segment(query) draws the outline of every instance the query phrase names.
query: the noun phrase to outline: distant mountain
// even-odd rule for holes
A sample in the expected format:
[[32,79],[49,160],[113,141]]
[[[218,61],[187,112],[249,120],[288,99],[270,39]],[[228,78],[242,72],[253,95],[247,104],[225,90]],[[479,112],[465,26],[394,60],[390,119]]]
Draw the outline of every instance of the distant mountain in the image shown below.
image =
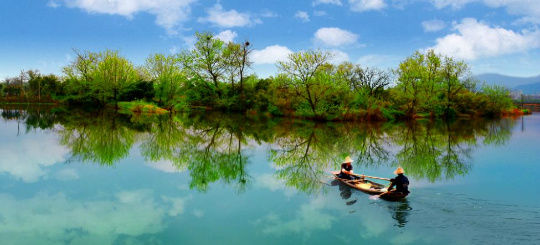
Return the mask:
[[521,85],[514,87],[514,90],[520,90],[525,94],[540,94],[540,82],[536,83]]
[[525,94],[533,94],[540,93],[540,76],[530,77],[515,77],[492,73],[487,73],[485,74],[475,75],[474,77],[480,81],[481,83],[484,82],[491,85],[502,85],[513,90],[521,90]]

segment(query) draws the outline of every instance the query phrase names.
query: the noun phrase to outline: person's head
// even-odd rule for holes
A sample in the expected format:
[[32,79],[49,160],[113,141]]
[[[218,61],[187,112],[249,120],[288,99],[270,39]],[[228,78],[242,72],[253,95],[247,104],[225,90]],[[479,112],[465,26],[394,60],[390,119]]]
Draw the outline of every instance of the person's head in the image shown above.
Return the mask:
[[343,162],[344,163],[345,163],[349,165],[354,161],[349,157],[351,156],[347,156]]
[[394,172],[396,175],[403,174],[404,174],[404,169],[402,167],[398,167]]

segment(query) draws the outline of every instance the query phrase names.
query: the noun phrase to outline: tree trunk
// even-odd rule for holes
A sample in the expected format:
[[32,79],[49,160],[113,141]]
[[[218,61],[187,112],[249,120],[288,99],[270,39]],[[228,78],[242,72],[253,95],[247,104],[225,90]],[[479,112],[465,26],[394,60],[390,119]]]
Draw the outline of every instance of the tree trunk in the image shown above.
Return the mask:
[[117,88],[114,88],[113,92],[114,91],[115,108],[117,110],[118,110],[118,106],[117,93]]
[[37,80],[39,81],[38,84],[38,102],[41,102],[41,97],[40,99],[41,95],[40,97],[41,91],[41,80]]
[[310,104],[310,106],[314,115],[316,115],[316,111],[314,102],[313,102],[309,88],[309,85],[306,85],[306,92],[308,96],[308,100]]

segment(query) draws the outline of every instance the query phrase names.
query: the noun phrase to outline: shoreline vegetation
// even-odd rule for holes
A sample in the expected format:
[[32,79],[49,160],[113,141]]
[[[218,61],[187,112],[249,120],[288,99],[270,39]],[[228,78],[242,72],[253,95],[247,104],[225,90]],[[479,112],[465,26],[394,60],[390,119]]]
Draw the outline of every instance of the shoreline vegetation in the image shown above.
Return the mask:
[[509,116],[529,114],[529,110],[518,109],[510,97],[510,91],[504,87],[478,84],[472,77],[468,66],[465,62],[437,54],[432,50],[416,52],[401,62],[397,68],[387,71],[345,62],[337,65],[331,63],[332,53],[318,50],[300,51],[289,55],[287,60],[276,63],[280,73],[268,78],[260,78],[247,72],[252,64],[250,57],[250,43],[225,43],[209,33],[197,33],[194,48],[173,55],[155,54],[150,55],[143,66],[136,66],[116,51],[107,50],[101,52],[79,51],[75,50],[76,58],[64,68],[62,75],[44,75],[35,70],[24,71],[17,77],[6,78],[0,85],[0,103],[49,103],[80,107],[104,108],[109,106],[126,113],[162,114],[172,112],[188,112],[192,110],[210,110],[279,117],[298,118],[325,121],[381,121],[404,120],[421,118],[442,119]]

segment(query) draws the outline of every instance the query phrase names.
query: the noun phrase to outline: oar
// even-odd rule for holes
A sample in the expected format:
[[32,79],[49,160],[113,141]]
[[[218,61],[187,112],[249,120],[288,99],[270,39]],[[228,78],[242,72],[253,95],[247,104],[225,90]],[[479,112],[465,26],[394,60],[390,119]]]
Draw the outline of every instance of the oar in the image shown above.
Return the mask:
[[[375,195],[368,197],[372,200],[378,200],[381,196],[390,192],[391,191],[387,191],[380,194],[376,195]],[[387,188],[391,186],[389,184],[389,186]]]
[[376,177],[372,176],[362,175],[356,174],[352,174],[357,177],[362,177],[376,179],[388,181],[391,181],[391,179],[387,178]]
[[388,193],[388,191],[377,195],[373,195],[368,198],[371,200],[376,200],[380,199],[381,196],[387,193]]

